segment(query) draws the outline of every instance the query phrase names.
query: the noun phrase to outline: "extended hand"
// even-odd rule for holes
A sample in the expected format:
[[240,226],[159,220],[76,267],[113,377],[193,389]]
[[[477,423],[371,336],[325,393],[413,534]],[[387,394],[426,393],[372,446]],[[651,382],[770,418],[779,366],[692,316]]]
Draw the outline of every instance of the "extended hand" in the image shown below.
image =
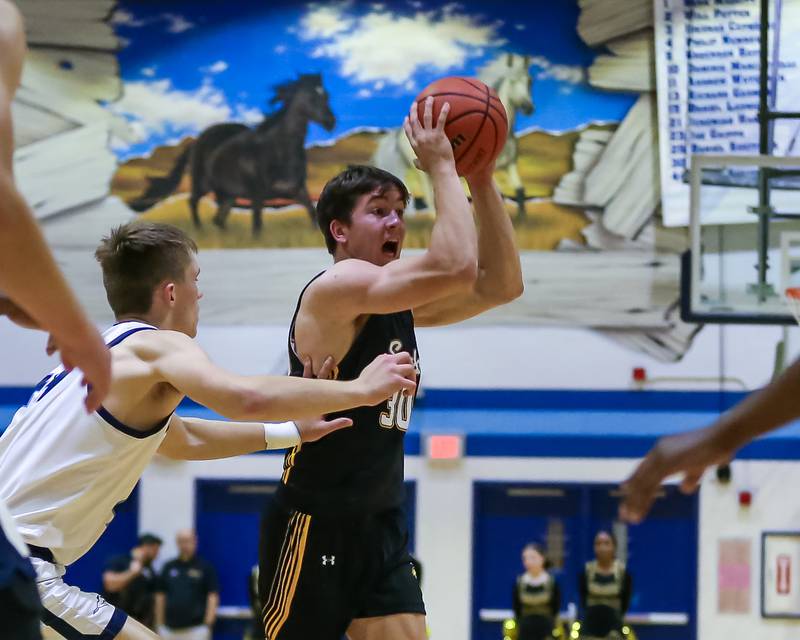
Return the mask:
[[679,472],[684,474],[680,487],[683,493],[692,493],[697,489],[704,471],[708,466],[729,461],[733,455],[733,451],[720,442],[715,431],[710,428],[705,428],[667,437],[661,438],[622,487],[623,498],[619,514],[621,519],[634,523],[640,522],[648,513],[663,481],[669,476]]
[[[63,365],[68,372],[77,366],[84,374],[82,384],[90,386],[85,403],[88,412],[92,412],[98,409],[109,390],[111,381],[111,357],[107,347],[94,326],[88,324],[81,333],[57,340],[52,334],[48,336],[46,351],[49,356],[60,350]],[[25,328],[40,329],[39,324],[11,300],[3,297],[0,301],[0,315],[4,315],[17,324]]]
[[[320,417],[306,420],[294,421],[303,442],[312,442],[318,440],[334,431],[352,426],[353,422],[350,418],[338,418],[330,421]],[[335,360],[329,355],[324,361],[316,377],[324,379],[330,379],[334,374],[336,367]],[[314,377],[312,359],[307,357],[303,360],[304,368],[303,377],[310,378]]]
[[47,351],[50,355],[56,350],[60,351],[62,362],[66,370],[70,371],[77,366],[83,373],[82,384],[89,387],[85,403],[87,411],[92,412],[98,409],[109,390],[111,382],[111,359],[110,352],[94,326],[88,328],[84,335],[73,336],[65,343],[65,339],[57,340],[51,336],[48,341]]
[[310,419],[294,421],[300,435],[302,442],[314,442],[335,431],[352,426],[354,422],[348,418],[337,418],[331,421],[322,417]]
[[395,354],[383,354],[379,356],[363,370],[358,380],[363,386],[367,400],[366,404],[373,406],[385,401],[399,391],[408,394],[413,394],[416,389],[416,372],[412,357],[406,352]]
[[436,125],[433,125],[433,110],[434,98],[429,96],[425,101],[422,124],[419,120],[417,102],[412,103],[409,115],[404,119],[403,126],[407,137],[418,159],[415,165],[419,168],[427,172],[442,168],[455,170],[455,163],[451,144],[444,132],[444,128],[450,107],[446,102],[442,105]]

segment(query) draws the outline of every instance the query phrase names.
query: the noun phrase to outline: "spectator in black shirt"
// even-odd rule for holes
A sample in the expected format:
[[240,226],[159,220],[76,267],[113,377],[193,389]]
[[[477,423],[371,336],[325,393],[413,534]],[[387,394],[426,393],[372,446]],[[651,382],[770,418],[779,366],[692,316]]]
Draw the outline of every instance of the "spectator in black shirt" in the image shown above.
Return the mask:
[[219,602],[217,577],[215,569],[208,563],[196,555],[197,541],[195,533],[190,530],[182,530],[176,536],[176,541],[179,552],[179,556],[165,564],[162,570],[156,598],[156,617],[159,633],[164,640],[210,640]]
[[158,556],[162,540],[153,534],[146,533],[139,536],[137,545],[129,554],[116,556],[107,561],[103,576],[103,596],[106,601],[128,613],[131,617],[154,630],[154,603],[157,575],[152,565]]

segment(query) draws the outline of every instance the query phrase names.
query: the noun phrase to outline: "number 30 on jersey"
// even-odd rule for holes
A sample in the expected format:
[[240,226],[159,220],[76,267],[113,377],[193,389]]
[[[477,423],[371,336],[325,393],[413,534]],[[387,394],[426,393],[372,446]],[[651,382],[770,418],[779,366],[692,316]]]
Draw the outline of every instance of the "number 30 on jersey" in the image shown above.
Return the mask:
[[[414,395],[406,395],[403,391],[398,391],[387,402],[387,410],[381,413],[379,417],[379,425],[384,428],[389,429],[396,428],[402,431],[407,431],[409,426],[414,400]],[[393,340],[390,345],[389,350],[390,353],[398,353],[402,351],[402,343],[398,340]],[[417,353],[415,349],[413,356],[415,368],[418,376],[419,374],[419,366]]]

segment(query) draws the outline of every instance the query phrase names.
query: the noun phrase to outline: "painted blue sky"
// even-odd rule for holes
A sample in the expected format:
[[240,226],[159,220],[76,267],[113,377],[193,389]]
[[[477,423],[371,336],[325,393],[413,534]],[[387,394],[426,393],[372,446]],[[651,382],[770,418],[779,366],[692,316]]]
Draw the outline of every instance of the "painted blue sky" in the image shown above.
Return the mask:
[[353,2],[314,3],[282,0],[259,3],[243,0],[162,0],[158,2],[123,0],[112,20],[125,46],[118,56],[126,94],[110,108],[126,117],[133,131],[129,141],[116,140],[115,148],[121,159],[147,154],[154,146],[172,143],[213,123],[228,120],[257,122],[268,107],[272,86],[303,73],[321,73],[338,122],[331,134],[313,124],[307,143],[325,142],[357,127],[398,127],[414,96],[431,81],[447,75],[477,75],[481,67],[506,51],[531,55],[535,114],[518,118],[516,130],[536,127],[551,131],[570,130],[594,121],[618,121],[627,113],[637,95],[596,90],[585,83],[585,70],[596,55],[576,36],[577,0],[470,0],[469,4],[437,1]]

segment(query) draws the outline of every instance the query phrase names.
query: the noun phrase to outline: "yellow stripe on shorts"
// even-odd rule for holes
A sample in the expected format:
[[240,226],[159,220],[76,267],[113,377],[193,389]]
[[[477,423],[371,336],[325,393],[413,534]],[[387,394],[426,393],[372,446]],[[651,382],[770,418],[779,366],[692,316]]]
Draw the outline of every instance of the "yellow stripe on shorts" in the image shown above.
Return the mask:
[[263,617],[266,640],[274,640],[287,620],[290,611],[300,574],[311,521],[311,515],[295,512],[290,519],[276,573],[274,577],[267,604],[264,608]]

